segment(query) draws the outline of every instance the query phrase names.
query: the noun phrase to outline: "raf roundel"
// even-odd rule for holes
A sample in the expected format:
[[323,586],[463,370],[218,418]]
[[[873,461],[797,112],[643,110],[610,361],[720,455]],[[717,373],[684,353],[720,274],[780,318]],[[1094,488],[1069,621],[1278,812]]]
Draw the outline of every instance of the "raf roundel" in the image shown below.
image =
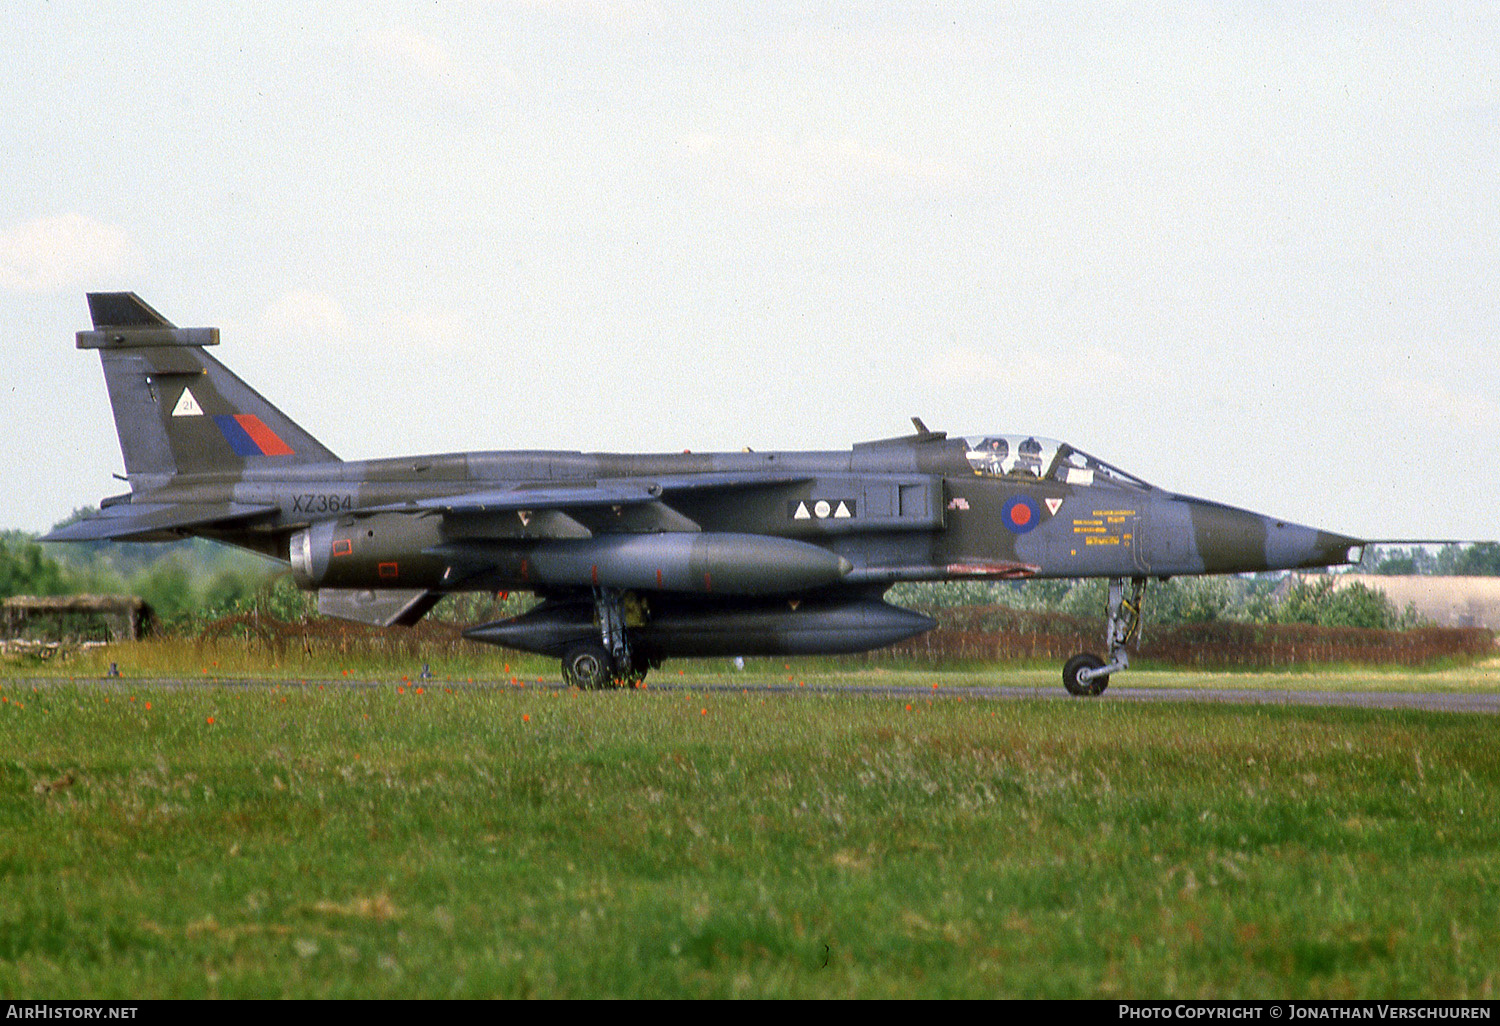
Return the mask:
[[1041,509],[1035,502],[1026,496],[1015,496],[1005,502],[1002,508],[1001,517],[1006,528],[1016,534],[1024,534],[1035,528],[1041,520]]

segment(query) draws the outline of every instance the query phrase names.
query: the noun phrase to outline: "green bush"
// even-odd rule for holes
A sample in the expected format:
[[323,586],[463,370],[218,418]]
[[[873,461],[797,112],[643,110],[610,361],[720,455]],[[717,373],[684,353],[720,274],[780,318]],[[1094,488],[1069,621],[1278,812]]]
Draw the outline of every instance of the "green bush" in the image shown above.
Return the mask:
[[1419,626],[1423,622],[1413,609],[1397,610],[1384,594],[1357,582],[1335,588],[1335,578],[1325,577],[1314,581],[1299,581],[1293,584],[1285,598],[1278,604],[1269,606],[1264,622],[1288,624],[1307,624],[1326,627],[1360,627],[1387,630],[1403,630]]
[[22,537],[0,539],[0,598],[18,595],[53,595],[66,594],[75,590],[75,581],[57,561],[46,555],[38,544]]

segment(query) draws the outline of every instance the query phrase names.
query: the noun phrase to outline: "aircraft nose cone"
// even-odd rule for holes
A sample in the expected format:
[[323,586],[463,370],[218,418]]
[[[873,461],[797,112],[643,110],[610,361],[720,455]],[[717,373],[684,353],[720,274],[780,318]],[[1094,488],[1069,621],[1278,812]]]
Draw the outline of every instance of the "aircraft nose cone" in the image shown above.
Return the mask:
[[1269,569],[1290,569],[1319,567],[1359,562],[1363,552],[1363,542],[1356,538],[1282,521],[1268,520],[1266,547],[1267,564]]
[[1261,515],[1251,511],[1178,495],[1172,501],[1155,507],[1150,516],[1151,530],[1148,556],[1152,572],[1236,573],[1329,566],[1359,561],[1363,543],[1358,539]]

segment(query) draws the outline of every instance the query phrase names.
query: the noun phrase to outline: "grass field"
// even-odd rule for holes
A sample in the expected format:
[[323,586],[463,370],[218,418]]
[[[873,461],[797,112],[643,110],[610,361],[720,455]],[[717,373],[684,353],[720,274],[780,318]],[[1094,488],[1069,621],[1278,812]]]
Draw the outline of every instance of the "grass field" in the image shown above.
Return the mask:
[[[1494,717],[1397,711],[979,700],[943,683],[932,699],[649,690],[598,695],[506,684],[400,681],[371,686],[4,682],[0,700],[0,993],[7,997],[929,996],[1494,996],[1500,971],[1500,755]],[[1494,686],[1481,667],[1467,686]]]

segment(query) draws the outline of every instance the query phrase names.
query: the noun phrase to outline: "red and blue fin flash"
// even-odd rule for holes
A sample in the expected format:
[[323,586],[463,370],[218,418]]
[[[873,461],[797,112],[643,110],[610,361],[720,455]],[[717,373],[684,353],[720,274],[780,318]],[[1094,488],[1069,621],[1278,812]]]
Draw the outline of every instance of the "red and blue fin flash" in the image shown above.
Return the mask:
[[232,415],[215,415],[213,419],[236,454],[241,457],[294,455],[294,450],[268,427],[255,414],[236,414]]

